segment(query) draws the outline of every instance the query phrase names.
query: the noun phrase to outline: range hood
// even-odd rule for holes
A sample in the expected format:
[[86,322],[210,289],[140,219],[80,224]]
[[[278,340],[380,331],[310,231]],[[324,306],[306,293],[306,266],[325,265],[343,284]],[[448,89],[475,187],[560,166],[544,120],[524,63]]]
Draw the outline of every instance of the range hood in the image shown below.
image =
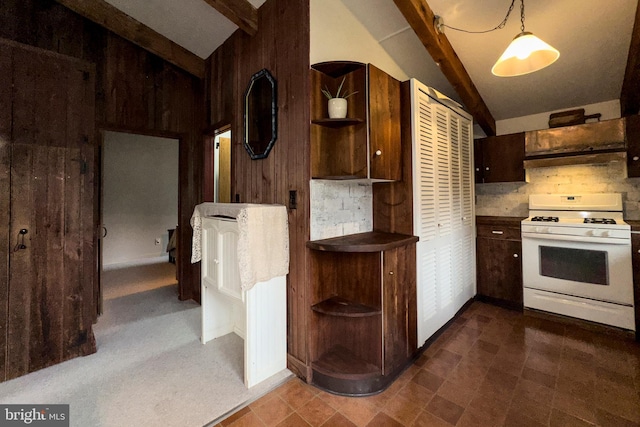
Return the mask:
[[617,161],[626,162],[625,120],[623,118],[613,120],[527,132],[525,134],[525,156],[524,165],[525,169],[540,167],[585,164],[599,164]]

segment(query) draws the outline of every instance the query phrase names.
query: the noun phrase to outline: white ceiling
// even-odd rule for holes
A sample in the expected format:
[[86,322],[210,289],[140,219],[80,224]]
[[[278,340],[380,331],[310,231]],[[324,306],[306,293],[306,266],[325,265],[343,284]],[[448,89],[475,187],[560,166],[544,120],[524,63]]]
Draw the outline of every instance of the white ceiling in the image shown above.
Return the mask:
[[[637,3],[633,0],[530,0],[525,3],[525,28],[560,51],[560,59],[548,68],[525,76],[502,78],[493,76],[490,71],[493,64],[520,29],[520,1],[516,0],[514,9],[504,29],[485,34],[467,34],[446,29],[446,34],[493,116],[497,120],[574,107],[619,98],[624,74]],[[148,0],[144,1],[106,0],[119,9],[199,56],[205,59],[238,28],[202,0]],[[459,98],[391,0],[341,0],[406,73],[460,102]],[[496,26],[504,17],[511,0],[426,0],[434,13],[443,17],[445,24],[470,30],[485,30]],[[258,8],[266,0],[249,0]]]
[[[504,78],[493,76],[490,70],[494,63],[511,41],[520,31],[520,1],[516,0],[513,11],[504,29],[485,34],[469,34],[446,29],[445,33],[495,119],[497,120],[562,109],[619,98],[624,74],[637,3],[635,0],[612,0],[605,2],[598,0],[525,0],[525,28],[560,51],[560,59],[547,68],[524,76]],[[341,0],[345,4],[401,66],[406,63],[412,66],[408,74],[414,76],[460,102],[451,86],[440,82],[440,77],[433,73],[435,65],[426,52],[419,52],[413,45],[423,47],[391,0]],[[511,0],[426,0],[434,13],[443,17],[445,24],[468,30],[480,31],[495,27],[504,18]]]
[[[120,10],[198,56],[206,60],[238,27],[218,12],[203,0],[104,0]],[[258,8],[267,0],[248,0],[254,7]]]

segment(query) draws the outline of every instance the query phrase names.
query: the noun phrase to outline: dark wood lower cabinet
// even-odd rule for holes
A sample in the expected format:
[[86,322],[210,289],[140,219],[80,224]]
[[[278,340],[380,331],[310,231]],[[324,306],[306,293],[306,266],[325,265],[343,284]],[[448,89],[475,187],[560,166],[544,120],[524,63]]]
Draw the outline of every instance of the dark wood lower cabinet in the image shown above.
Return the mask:
[[334,393],[349,395],[364,395],[376,393],[387,387],[412,360],[417,351],[417,330],[415,243],[418,237],[386,233],[370,232],[310,242],[312,267],[311,276],[313,292],[310,344],[310,356],[313,384]]
[[522,272],[522,264],[521,260],[522,250],[520,231],[520,221],[524,218],[500,217],[476,217],[477,231],[477,295],[478,299],[515,309],[522,309],[523,305]]

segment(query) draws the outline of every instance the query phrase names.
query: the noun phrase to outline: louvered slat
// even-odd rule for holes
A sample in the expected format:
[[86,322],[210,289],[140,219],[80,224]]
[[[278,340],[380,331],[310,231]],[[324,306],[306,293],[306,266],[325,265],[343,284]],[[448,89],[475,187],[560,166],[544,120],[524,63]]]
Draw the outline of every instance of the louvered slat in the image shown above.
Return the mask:
[[412,79],[412,108],[414,204],[414,229],[421,239],[417,244],[418,344],[421,345],[450,319],[457,311],[475,292],[474,201],[472,166],[472,123],[468,115],[454,111],[429,96],[429,89]]

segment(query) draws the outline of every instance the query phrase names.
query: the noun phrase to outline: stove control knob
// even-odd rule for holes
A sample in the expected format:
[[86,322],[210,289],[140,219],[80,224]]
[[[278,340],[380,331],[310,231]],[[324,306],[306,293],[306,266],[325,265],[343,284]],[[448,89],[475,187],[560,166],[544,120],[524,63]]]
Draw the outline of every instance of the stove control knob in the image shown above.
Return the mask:
[[600,237],[609,237],[609,231],[605,230],[602,230],[600,234]]

